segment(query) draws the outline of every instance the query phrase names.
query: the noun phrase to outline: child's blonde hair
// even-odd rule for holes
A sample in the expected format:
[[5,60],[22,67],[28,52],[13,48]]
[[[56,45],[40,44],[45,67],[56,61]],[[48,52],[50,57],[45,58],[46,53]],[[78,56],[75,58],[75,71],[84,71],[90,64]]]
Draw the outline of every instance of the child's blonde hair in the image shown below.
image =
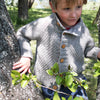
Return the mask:
[[[49,2],[52,2],[53,8],[56,9],[57,7],[57,2],[61,0],[49,0]],[[79,1],[77,0],[67,0],[65,1],[70,4],[74,4]],[[87,3],[87,0],[82,0],[84,5],[85,4]]]

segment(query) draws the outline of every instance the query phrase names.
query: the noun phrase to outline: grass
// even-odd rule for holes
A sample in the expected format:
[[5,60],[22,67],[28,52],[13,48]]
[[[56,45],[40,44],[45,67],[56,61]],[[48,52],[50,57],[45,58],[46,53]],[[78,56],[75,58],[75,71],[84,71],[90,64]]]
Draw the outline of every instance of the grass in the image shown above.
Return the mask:
[[28,19],[23,21],[22,22],[19,18],[18,20],[17,14],[18,16],[18,11],[17,10],[19,9],[15,8],[10,8],[12,7],[8,8],[9,13],[13,24],[14,26],[15,31],[20,27],[28,23],[37,19],[38,18],[44,17],[50,15],[51,14],[51,10],[49,9],[30,9],[28,12]]
[[[51,10],[49,9],[30,9],[29,12],[29,16],[27,20],[22,21],[17,18],[17,13],[18,15],[17,8],[8,8],[9,13],[13,24],[14,26],[15,31],[17,31],[18,28],[28,23],[37,19],[38,18],[47,16],[51,14]],[[86,69],[83,73],[86,75],[89,86],[89,89],[87,91],[89,99],[90,100],[96,100],[96,93],[97,83],[97,79],[93,77],[92,73],[93,75],[93,72],[92,67],[95,62],[94,60],[86,59],[85,58],[86,65]],[[82,17],[82,18],[87,27],[89,28],[91,36],[92,36],[97,46],[98,46],[98,30],[96,24],[92,25],[94,24],[92,24],[97,12],[97,9],[93,10],[86,9],[86,6],[84,10],[83,8]],[[34,55],[35,55],[36,41],[31,41],[32,49]]]

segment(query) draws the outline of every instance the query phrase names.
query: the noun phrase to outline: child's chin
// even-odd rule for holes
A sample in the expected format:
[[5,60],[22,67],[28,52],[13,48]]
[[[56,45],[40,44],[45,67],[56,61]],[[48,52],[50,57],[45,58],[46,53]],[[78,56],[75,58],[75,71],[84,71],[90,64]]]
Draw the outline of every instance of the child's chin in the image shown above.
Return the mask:
[[73,26],[77,23],[70,23],[69,26]]

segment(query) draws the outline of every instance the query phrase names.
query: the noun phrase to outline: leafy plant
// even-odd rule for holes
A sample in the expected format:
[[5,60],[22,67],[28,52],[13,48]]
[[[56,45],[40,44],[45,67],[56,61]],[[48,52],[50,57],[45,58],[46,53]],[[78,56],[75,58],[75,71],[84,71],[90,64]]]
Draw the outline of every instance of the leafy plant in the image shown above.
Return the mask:
[[[88,89],[87,81],[85,80],[80,80],[75,77],[79,75],[71,70],[73,69],[71,69],[69,64],[68,69],[68,71],[67,72],[59,73],[59,67],[58,63],[55,63],[53,67],[50,67],[52,68],[46,71],[49,75],[57,77],[56,78],[56,83],[59,85],[64,85],[64,86],[69,88],[72,92],[75,92],[77,89],[79,85],[85,88],[86,89]],[[83,100],[83,98],[81,97],[76,97],[73,99],[73,96],[71,96],[67,99],[69,100],[73,100],[72,99],[75,100]],[[53,100],[60,100],[57,92],[55,92]],[[63,98],[62,96],[62,100],[65,100],[64,96]],[[59,99],[54,99],[57,98]]]
[[79,85],[85,88],[86,89],[88,89],[87,81],[85,80],[80,80],[75,77],[79,75],[77,73],[72,71],[69,65],[68,70],[67,72],[59,73],[59,66],[56,62],[53,67],[50,67],[52,68],[46,71],[49,75],[57,77],[56,78],[56,83],[59,85],[64,85],[64,86],[69,88],[72,92],[75,92],[77,88]]
[[[84,80],[79,80],[75,77],[79,75],[78,74],[72,71],[69,65],[68,70],[67,72],[59,73],[59,68],[58,63],[55,63],[51,69],[49,69],[46,71],[49,75],[57,77],[54,79],[56,79],[56,83],[59,85],[64,85],[64,86],[69,88],[72,92],[75,92],[77,88],[79,85],[84,87],[86,90],[88,87],[87,82]],[[30,73],[27,75],[24,74],[22,75],[18,72],[16,70],[12,70],[11,74],[12,80],[12,84],[14,85],[21,84],[21,87],[24,88],[29,82],[31,80],[35,83],[38,88],[44,87],[46,86],[41,85],[41,84],[37,79],[35,75],[32,75],[32,73]],[[65,94],[70,96],[69,97],[68,100],[72,100],[72,99],[75,100],[83,100],[83,98],[81,97],[76,97],[73,99],[73,96],[71,94],[67,94],[59,91],[57,91],[53,89],[50,89],[55,91],[54,94],[53,100],[60,100],[60,98],[58,94],[59,93]],[[62,99],[62,100],[66,100],[63,96]],[[51,100],[48,98],[44,99],[47,100]]]
[[95,70],[94,73],[94,77],[96,77],[100,75],[100,61],[98,61],[94,64],[93,69]]
[[22,89],[23,88],[28,84],[30,80],[33,80],[35,84],[37,81],[37,79],[35,75],[32,75],[32,73],[30,73],[27,75],[23,74],[22,77],[19,72],[15,70],[13,70],[11,71],[12,83],[14,85],[21,84]]

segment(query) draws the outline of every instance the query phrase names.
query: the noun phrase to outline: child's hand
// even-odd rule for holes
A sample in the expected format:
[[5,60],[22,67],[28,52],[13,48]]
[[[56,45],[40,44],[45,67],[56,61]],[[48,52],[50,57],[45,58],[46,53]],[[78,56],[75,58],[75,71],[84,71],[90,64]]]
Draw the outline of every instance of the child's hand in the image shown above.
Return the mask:
[[31,58],[26,57],[22,57],[18,62],[14,63],[13,67],[14,71],[16,69],[18,69],[18,72],[22,73],[20,74],[25,74],[26,72],[30,73],[30,68]]

